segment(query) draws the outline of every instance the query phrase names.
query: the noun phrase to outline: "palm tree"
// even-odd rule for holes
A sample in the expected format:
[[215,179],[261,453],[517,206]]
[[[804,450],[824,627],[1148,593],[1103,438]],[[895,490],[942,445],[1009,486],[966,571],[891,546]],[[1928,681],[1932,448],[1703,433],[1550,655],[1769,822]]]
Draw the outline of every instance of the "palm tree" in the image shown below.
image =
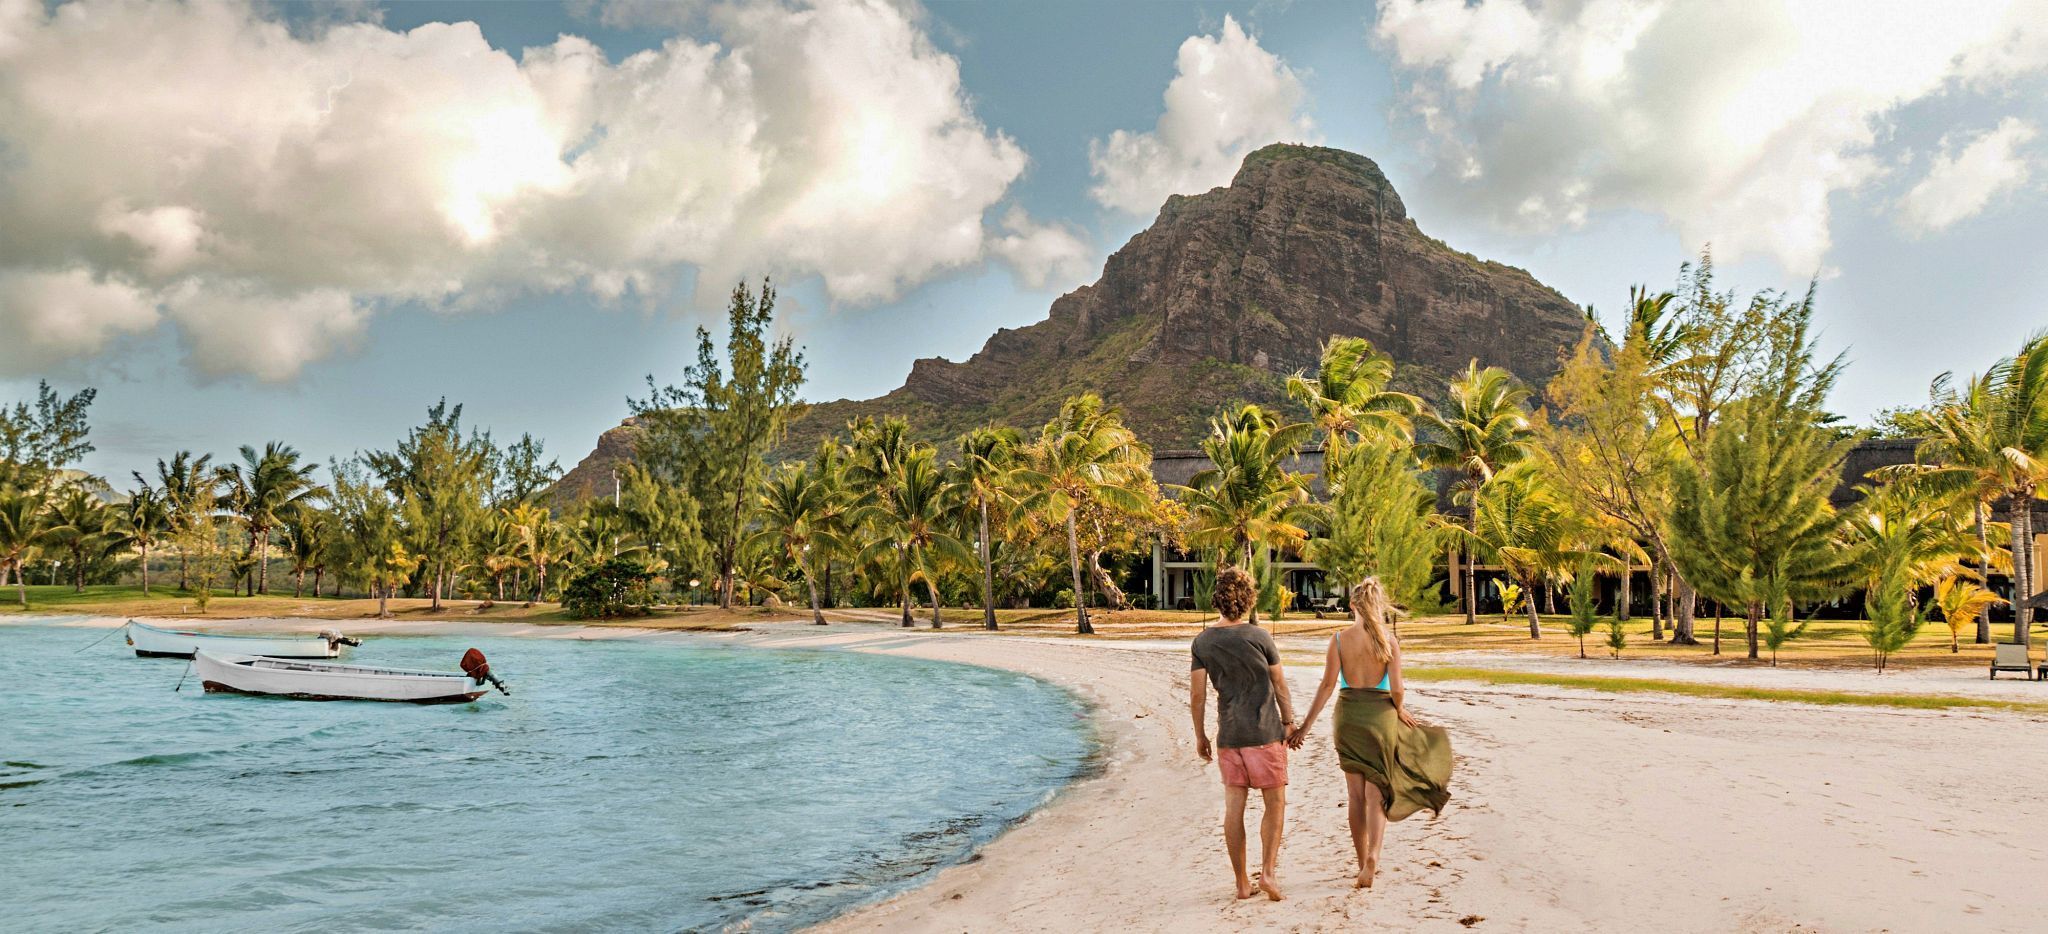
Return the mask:
[[250,552],[255,562],[254,593],[267,593],[267,564],[271,533],[288,512],[323,495],[325,491],[312,480],[316,464],[301,464],[299,451],[279,442],[268,442],[260,454],[253,446],[243,445],[240,450],[243,463],[227,466],[222,475],[229,489],[233,507],[247,527]]
[[[49,543],[49,517],[44,493],[0,485],[0,571],[11,573],[17,589],[18,602],[25,610],[28,606],[26,591],[26,568],[41,548]],[[4,582],[5,576],[0,574],[0,582]]]
[[1307,476],[1286,471],[1284,467],[1312,428],[1308,423],[1285,425],[1256,405],[1248,405],[1211,421],[1211,434],[1201,444],[1212,465],[1194,474],[1180,497],[1189,514],[1188,543],[1212,547],[1239,558],[1247,572],[1253,567],[1255,550],[1297,548],[1309,538],[1305,526],[1316,513],[1310,502]]
[[[475,544],[479,551],[480,562],[489,579],[488,595],[483,605],[488,606],[494,601],[504,599],[505,577],[519,568],[523,564],[520,554],[521,538],[508,518],[508,509],[502,507],[495,511],[486,513],[481,517],[482,527],[476,537]],[[517,497],[509,501],[516,504],[532,503],[532,497]]]
[[[825,626],[815,565],[818,557],[841,545],[834,527],[840,508],[838,492],[812,464],[793,462],[784,464],[765,480],[755,512],[762,526],[748,540],[744,550],[774,550],[785,563],[799,568],[807,585],[814,624]],[[937,604],[935,595],[933,625],[937,625]]]
[[1985,376],[1989,401],[1989,441],[2004,463],[1999,475],[2008,504],[2014,585],[2014,643],[2028,645],[2034,608],[2033,502],[2048,484],[2048,331],[2029,338],[2016,356],[1995,362]]
[[933,449],[925,445],[915,445],[885,481],[883,495],[856,512],[856,523],[873,530],[874,540],[863,552],[863,559],[873,561],[886,557],[891,550],[902,557],[907,572],[899,580],[902,598],[908,606],[912,579],[923,579],[932,602],[931,628],[941,628],[941,597],[937,589],[939,558],[950,558],[964,564],[975,561],[973,551],[947,530],[946,486]]
[[[848,423],[851,439],[844,467],[845,489],[860,491],[854,499],[853,510],[875,507],[894,508],[884,501],[893,492],[889,482],[917,446],[909,439],[910,424],[902,417],[890,416],[878,421],[872,418],[859,418]],[[895,554],[895,569],[901,597],[901,626],[912,626],[908,584],[911,573],[908,554]]]
[[88,561],[107,552],[121,541],[115,512],[100,499],[95,490],[83,483],[72,483],[62,488],[50,505],[51,525],[46,534],[52,544],[65,550],[72,564],[74,591],[82,593]]
[[[193,456],[190,451],[179,451],[167,462],[158,458],[156,468],[158,480],[156,486],[170,514],[172,538],[182,539],[193,532],[202,513],[210,512],[219,486],[218,476],[211,466],[212,455]],[[180,571],[179,591],[189,590],[189,556],[182,545],[179,550]],[[139,486],[148,487],[150,483],[137,471],[134,476]]]
[[1934,603],[1942,612],[1951,634],[1951,654],[1959,653],[1959,634],[1964,620],[1983,615],[1990,606],[2003,602],[1999,597],[1978,583],[1968,579],[1964,574],[1955,573],[1938,580],[1934,590]]
[[525,604],[530,607],[545,595],[548,570],[554,564],[562,560],[572,547],[565,529],[545,508],[528,502],[506,510],[506,517],[518,536],[520,553],[526,564],[535,571],[534,587]]
[[1064,400],[1060,413],[1042,427],[1039,439],[1025,450],[1025,464],[1016,474],[1017,485],[1028,492],[1014,508],[1019,515],[1037,515],[1066,525],[1068,553],[1077,618],[1077,634],[1093,634],[1083,588],[1077,515],[1084,504],[1097,500],[1137,512],[1148,508],[1142,497],[1123,485],[1132,475],[1145,469],[1150,452],[1124,424],[1115,410],[1107,408],[1099,396],[1089,393]]
[[161,493],[145,485],[135,491],[121,508],[119,519],[121,535],[139,552],[140,578],[143,596],[150,594],[150,549],[162,541],[172,527],[171,509]]
[[1694,325],[1669,313],[1676,294],[1669,291],[1653,294],[1643,287],[1635,285],[1630,292],[1626,343],[1641,349],[1653,373],[1678,362],[1694,337]]
[[[281,527],[286,537],[285,547],[294,577],[294,599],[302,597],[305,574],[323,563],[329,535],[329,515],[303,502],[281,514]],[[316,576],[314,596],[318,596],[319,582]]]
[[1604,560],[1596,548],[1583,547],[1586,531],[1544,482],[1533,461],[1525,461],[1503,471],[1478,490],[1468,530],[1470,552],[1496,559],[1522,589],[1532,639],[1540,639],[1540,617],[1537,605],[1538,589],[1577,563]]
[[[2006,495],[2006,479],[2012,465],[1992,439],[1995,410],[1989,384],[1981,377],[1971,377],[1960,391],[1950,385],[1952,374],[1943,373],[1930,384],[1928,408],[1899,413],[1900,428],[1922,438],[1915,460],[1924,457],[1927,462],[1880,469],[1875,475],[1893,477],[1910,473],[1926,488],[1958,491],[1969,496],[1977,543],[1975,562],[1979,575],[1987,575],[1996,561],[1988,530],[1990,507]],[[1988,644],[1991,640],[1988,602],[1977,607],[1976,644]]]
[[[1424,414],[1423,420],[1433,436],[1416,444],[1417,455],[1427,465],[1457,472],[1457,491],[1469,506],[1473,504],[1479,491],[1503,468],[1524,459],[1533,449],[1531,427],[1522,403],[1531,393],[1507,371],[1497,367],[1480,368],[1475,358],[1464,373],[1450,383],[1446,399],[1433,412]],[[1470,554],[1463,563],[1463,600],[1467,625],[1476,622],[1476,576]],[[1466,532],[1476,537],[1476,507],[1468,512]]]
[[1022,434],[1010,427],[985,426],[968,432],[959,439],[961,460],[949,465],[950,485],[978,521],[977,551],[981,574],[984,628],[991,631],[999,629],[994,606],[994,572],[991,557],[992,544],[991,507],[1012,502],[1018,449],[1022,446]]
[[1386,390],[1396,372],[1392,356],[1376,351],[1368,340],[1356,337],[1335,337],[1323,345],[1317,375],[1312,379],[1298,372],[1286,381],[1288,395],[1307,409],[1311,422],[1323,438],[1323,477],[1326,489],[1333,489],[1347,446],[1367,433],[1393,434],[1405,442],[1412,438],[1413,420],[1422,413],[1422,401],[1413,395]]

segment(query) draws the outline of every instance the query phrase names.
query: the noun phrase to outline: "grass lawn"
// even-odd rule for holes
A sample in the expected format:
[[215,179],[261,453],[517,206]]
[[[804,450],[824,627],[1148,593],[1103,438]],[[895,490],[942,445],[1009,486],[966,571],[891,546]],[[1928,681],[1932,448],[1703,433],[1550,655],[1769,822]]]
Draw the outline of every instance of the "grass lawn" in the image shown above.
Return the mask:
[[[1567,634],[1562,617],[1545,617],[1541,640],[1530,640],[1526,616],[1504,622],[1497,615],[1483,616],[1473,626],[1464,625],[1462,616],[1421,618],[1399,624],[1404,651],[1411,653],[1483,650],[1577,657],[1578,641]],[[1712,654],[1714,619],[1707,616],[1696,621],[1695,634],[1702,645],[1684,646],[1652,641],[1648,619],[1634,619],[1625,624],[1629,642],[1620,657],[1729,665],[1770,665],[1770,651],[1760,645],[1761,659],[1749,663],[1740,618],[1723,619],[1721,655]],[[1862,620],[1813,619],[1805,635],[1779,650],[1780,666],[1804,668],[1865,668],[1874,666],[1873,654],[1861,638]],[[1992,645],[1973,645],[1974,624],[1965,627],[1957,653],[1950,650],[1950,634],[1945,624],[1936,622],[1923,626],[1910,646],[1894,655],[1889,664],[1904,667],[1950,666],[1987,668],[1993,651]],[[1604,625],[1586,637],[1585,652],[1589,658],[1607,658]],[[1994,640],[2010,639],[2010,625],[1993,624]]]
[[[252,597],[212,595],[206,613],[199,613],[190,593],[156,586],[146,598],[135,585],[96,585],[76,593],[70,585],[29,585],[29,608],[24,611],[16,601],[14,587],[0,588],[0,619],[30,615],[78,615],[208,619],[228,619],[254,617],[294,617],[343,620],[376,618],[378,605],[374,598],[292,597],[288,591]],[[667,607],[650,616],[618,621],[588,621],[571,619],[558,604],[542,603],[527,607],[513,600],[486,607],[476,600],[443,600],[443,610],[434,612],[428,599],[394,599],[388,602],[394,617],[401,620],[498,622],[549,625],[613,625],[671,629],[724,629],[750,621],[787,617],[784,613],[755,608],[725,612],[713,607]]]
[[1831,705],[1889,707],[1916,709],[1973,708],[2048,714],[2048,701],[2035,702],[1934,694],[1852,692],[1802,689],[1759,688],[1650,678],[1586,676],[1446,666],[1406,668],[1406,679],[1421,682],[1470,681],[1498,685],[1530,685],[1573,688],[1610,693],[1650,692],[1723,699],[1756,700]]

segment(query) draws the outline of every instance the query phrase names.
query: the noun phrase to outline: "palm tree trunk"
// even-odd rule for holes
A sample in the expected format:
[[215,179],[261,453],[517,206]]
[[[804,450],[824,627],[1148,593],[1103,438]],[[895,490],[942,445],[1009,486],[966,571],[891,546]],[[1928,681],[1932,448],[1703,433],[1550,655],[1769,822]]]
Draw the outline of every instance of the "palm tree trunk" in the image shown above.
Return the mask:
[[19,605],[26,610],[29,606],[26,594],[26,574],[24,565],[17,564],[14,570],[14,581],[16,586]]
[[179,591],[189,591],[189,556],[184,546],[180,544],[179,551],[180,570],[179,579]]
[[[1468,547],[1461,546],[1464,597],[1465,621],[1468,626],[1476,623],[1476,573],[1474,567],[1474,556]],[[1476,504],[1467,517],[1467,532],[1476,538]]]
[[907,549],[899,543],[896,547],[898,558],[900,609],[901,607],[900,626],[908,629],[913,626],[912,601],[910,581],[911,572]]
[[1536,605],[1535,592],[1538,582],[1534,580],[1524,580],[1525,593],[1524,602],[1530,625],[1530,636],[1533,640],[1540,639],[1540,619]]
[[267,569],[268,547],[270,540],[270,531],[268,527],[263,527],[257,566],[257,592],[267,595]]
[[305,572],[303,568],[294,569],[294,598],[297,599],[301,598],[303,593],[303,580]]
[[1253,543],[1248,540],[1243,545],[1244,562],[1243,568],[1247,574],[1254,575],[1253,580],[1255,595],[1247,615],[1247,622],[1256,625],[1258,621],[1258,606],[1261,587],[1256,575],[1254,559]]
[[1619,582],[1619,589],[1616,607],[1616,615],[1619,620],[1625,622],[1630,620],[1630,605],[1632,598],[1632,582],[1633,572],[1632,559],[1623,555],[1623,567]]
[[74,571],[74,593],[83,593],[84,571],[83,548],[74,548],[72,552]]
[[1077,612],[1077,634],[1094,634],[1083,595],[1080,562],[1080,554],[1074,509],[1070,508],[1067,517],[1067,534],[1069,542],[1070,565],[1075,605]]
[[149,572],[149,546],[145,543],[140,546],[141,561],[140,565],[142,592],[146,598],[150,593]]
[[2012,548],[2014,595],[2012,603],[2015,616],[2013,636],[2013,643],[2024,645],[2030,644],[2030,628],[2033,612],[2027,603],[2033,595],[2032,566],[2032,507],[2033,489],[2015,490],[2011,497],[2009,522],[2012,530]]
[[828,624],[821,611],[819,588],[812,570],[806,562],[803,566],[804,578],[808,589],[814,624],[822,626]]
[[319,566],[314,568],[315,579],[313,591],[313,595],[317,599],[321,594],[324,577],[324,566]]
[[[1990,554],[1986,524],[1986,505],[1980,498],[1974,505],[1975,532],[1979,543],[1979,549],[1977,565],[1985,586],[1989,588]],[[1990,615],[1989,603],[1979,609],[1976,622],[1975,644],[1989,644],[1991,640]]]
[[1674,570],[1672,574],[1673,589],[1675,598],[1670,643],[1678,645],[1698,645],[1694,635],[1696,606],[1696,595],[1690,584]]
[[390,618],[390,613],[388,609],[388,602],[392,585],[388,584],[376,588],[379,603],[378,618]]
[[1653,621],[1652,626],[1652,641],[1662,641],[1664,624],[1668,621],[1668,598],[1664,571],[1665,561],[1660,548],[1659,554],[1653,558],[1649,576],[1649,580],[1652,590],[1651,613]]
[[1748,603],[1745,613],[1745,628],[1747,647],[1747,657],[1751,660],[1759,660],[1758,626],[1761,615],[1761,604],[1757,601],[1753,600]]
[[936,588],[936,581],[934,577],[927,575],[927,584],[928,592],[932,602],[931,623],[931,629],[937,629],[942,628],[941,613],[941,598]]
[[982,599],[984,614],[984,629],[994,631],[999,628],[993,604],[993,572],[990,554],[989,523],[988,504],[985,497],[980,504],[980,529],[979,548],[982,567]]

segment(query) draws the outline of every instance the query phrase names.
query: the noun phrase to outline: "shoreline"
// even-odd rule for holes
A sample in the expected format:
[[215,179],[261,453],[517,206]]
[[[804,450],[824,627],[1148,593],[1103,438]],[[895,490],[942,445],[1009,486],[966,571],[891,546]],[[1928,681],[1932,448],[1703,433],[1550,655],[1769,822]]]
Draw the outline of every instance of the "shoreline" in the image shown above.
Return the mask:
[[[1410,692],[1417,717],[1449,727],[1458,756],[1451,802],[1440,820],[1420,816],[1390,826],[1378,888],[1354,892],[1342,785],[1324,718],[1292,761],[1283,902],[1233,900],[1217,828],[1222,800],[1214,771],[1193,757],[1183,648],[1177,641],[1111,642],[902,629],[892,624],[777,622],[720,632],[495,623],[389,621],[355,631],[642,640],[896,654],[1011,670],[1059,685],[1082,698],[1097,732],[1099,773],[1075,779],[958,864],[816,926],[822,931],[1353,929],[1371,923],[1417,930],[1571,930],[1778,931],[1796,928],[2019,931],[2048,906],[2048,893],[1986,882],[2048,869],[2048,851],[2031,830],[2048,819],[2048,798],[2000,793],[2000,776],[2048,769],[2048,747],[2027,741],[2045,719],[2038,714],[1968,709],[1843,708],[1791,703],[1454,681],[1419,682]],[[1954,671],[1900,678],[1813,671],[1800,677],[1838,688],[1950,689]],[[1320,671],[1290,663],[1288,681],[1298,709],[1308,706]],[[204,628],[277,628],[276,620],[218,621]],[[43,619],[86,629],[118,625],[122,620]],[[1639,662],[1629,671],[1669,676],[1673,667]],[[1413,663],[1471,664],[1469,655]],[[1733,668],[1715,678],[1762,677]]]

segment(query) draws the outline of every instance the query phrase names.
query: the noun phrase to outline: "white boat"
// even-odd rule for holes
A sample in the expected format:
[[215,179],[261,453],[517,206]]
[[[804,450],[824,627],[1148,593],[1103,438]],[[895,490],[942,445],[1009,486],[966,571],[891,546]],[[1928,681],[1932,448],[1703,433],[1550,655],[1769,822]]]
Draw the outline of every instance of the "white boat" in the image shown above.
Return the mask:
[[138,656],[190,658],[200,649],[222,654],[250,655],[283,658],[337,658],[343,646],[361,645],[358,641],[331,630],[312,635],[241,635],[160,629],[130,619],[126,639]]
[[198,678],[206,692],[264,695],[307,700],[365,700],[422,703],[460,703],[476,700],[495,685],[503,692],[504,686],[490,673],[481,653],[473,649],[464,657],[463,672],[413,670],[240,655],[224,655],[201,649],[194,658]]

